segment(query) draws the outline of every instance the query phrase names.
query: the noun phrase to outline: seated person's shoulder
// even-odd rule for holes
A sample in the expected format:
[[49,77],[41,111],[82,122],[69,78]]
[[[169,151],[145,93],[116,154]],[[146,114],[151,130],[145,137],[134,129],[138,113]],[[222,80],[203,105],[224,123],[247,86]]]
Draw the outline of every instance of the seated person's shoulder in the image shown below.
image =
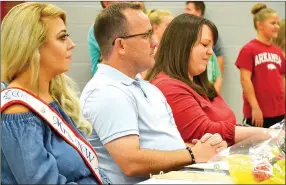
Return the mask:
[[188,89],[190,88],[186,83],[181,81],[177,79],[168,77],[168,78],[159,79],[154,81],[152,81],[152,85],[153,84],[160,89],[162,88],[165,89],[175,90],[177,88],[184,88],[182,89],[186,88]]
[[103,96],[107,96],[111,98],[112,100],[112,98],[116,98],[117,99],[121,97],[121,98],[126,97],[130,97],[132,93],[127,87],[122,84],[118,83],[119,84],[113,83],[115,84],[108,84],[102,87],[100,90],[99,94],[101,94]]
[[[18,103],[19,104],[14,104],[6,108],[3,112],[5,114],[14,114],[23,113],[31,111],[27,106],[23,105]],[[5,88],[9,86],[7,84]]]
[[134,98],[134,97],[131,92],[127,91],[129,90],[123,87],[125,86],[122,86],[114,84],[106,84],[108,85],[103,85],[99,87],[101,88],[96,88],[92,91],[82,94],[81,99],[82,103],[86,105],[89,104],[95,104],[106,107],[107,106],[113,106],[115,102],[118,103],[123,103],[126,101],[133,103],[135,101]]
[[16,104],[12,105],[7,108],[2,112],[5,114],[15,114],[29,112],[30,110],[28,107],[20,104]]

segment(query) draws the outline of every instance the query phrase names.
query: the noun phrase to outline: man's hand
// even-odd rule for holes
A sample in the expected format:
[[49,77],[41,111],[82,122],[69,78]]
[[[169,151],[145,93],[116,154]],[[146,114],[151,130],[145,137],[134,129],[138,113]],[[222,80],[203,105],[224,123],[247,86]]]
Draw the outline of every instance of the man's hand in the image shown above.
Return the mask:
[[199,141],[203,143],[204,143],[209,140],[211,140],[210,143],[211,141],[211,146],[213,146],[217,147],[216,150],[217,154],[218,153],[227,148],[227,144],[226,141],[223,140],[220,134],[217,133],[213,135],[209,133],[206,133],[200,140],[196,139],[194,139],[192,140],[192,144],[194,144],[194,145]]

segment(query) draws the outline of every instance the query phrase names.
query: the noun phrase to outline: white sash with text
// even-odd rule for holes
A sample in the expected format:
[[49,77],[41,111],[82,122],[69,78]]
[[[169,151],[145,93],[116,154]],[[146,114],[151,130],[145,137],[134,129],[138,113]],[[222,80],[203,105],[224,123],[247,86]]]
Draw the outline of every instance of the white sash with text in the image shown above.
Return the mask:
[[42,119],[46,121],[54,130],[56,132],[69,144],[78,152],[100,184],[102,184],[101,175],[100,177],[99,171],[98,158],[95,151],[92,146],[69,125],[51,106],[36,97],[28,92],[22,89],[18,88],[5,88],[1,93],[1,113],[10,106],[14,104],[21,104],[29,108],[39,115]]

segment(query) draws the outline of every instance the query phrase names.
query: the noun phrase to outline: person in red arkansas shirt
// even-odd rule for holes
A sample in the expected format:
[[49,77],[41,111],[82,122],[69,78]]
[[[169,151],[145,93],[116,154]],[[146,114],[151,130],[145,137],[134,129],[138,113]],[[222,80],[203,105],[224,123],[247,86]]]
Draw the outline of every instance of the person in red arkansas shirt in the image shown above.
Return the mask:
[[228,144],[229,146],[248,138],[256,134],[260,134],[263,138],[268,135],[266,129],[262,128],[237,126],[235,116],[233,112],[217,92],[212,84],[208,81],[206,68],[209,58],[213,52],[212,48],[217,39],[217,28],[212,22],[204,18],[192,15],[182,14],[173,19],[165,31],[156,55],[156,62],[153,68],[147,74],[146,79],[159,88],[166,98],[172,110],[177,127],[186,144],[194,139],[199,139],[206,133],[219,133]]
[[243,89],[243,98],[244,102],[243,109],[244,116],[247,124],[268,128],[276,123],[281,121],[284,119],[285,111],[285,101],[284,97],[285,91],[284,85],[285,71],[285,59],[280,49],[272,44],[272,38],[277,37],[279,30],[279,19],[275,11],[269,8],[267,8],[265,4],[257,4],[252,8],[252,12],[254,15],[254,25],[257,32],[257,37],[246,44],[241,50],[235,64],[240,70],[241,82]]

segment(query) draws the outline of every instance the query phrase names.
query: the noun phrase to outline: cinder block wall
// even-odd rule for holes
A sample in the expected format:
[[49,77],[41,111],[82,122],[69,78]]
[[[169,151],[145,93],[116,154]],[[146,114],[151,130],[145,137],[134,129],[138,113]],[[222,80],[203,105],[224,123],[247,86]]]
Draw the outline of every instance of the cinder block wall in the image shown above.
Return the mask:
[[[250,12],[251,7],[257,2],[206,2],[206,17],[212,20],[218,27],[225,53],[225,74],[223,84],[223,88],[222,95],[235,114],[239,123],[242,119],[242,90],[239,79],[239,72],[234,65],[236,58],[241,47],[251,39],[255,37],[255,33],[252,22],[252,15]],[[91,77],[90,66],[90,61],[88,53],[87,38],[88,29],[94,21],[97,14],[102,10],[100,2],[50,2],[65,10],[67,12],[68,18],[67,26],[72,38],[77,45],[73,52],[73,56],[71,68],[67,74],[75,80],[82,89],[87,82]],[[184,2],[150,2],[145,2],[145,4],[147,9],[159,8],[168,9],[172,12],[174,16],[181,14],[184,10]],[[274,9],[278,12],[279,16],[285,18],[285,2],[264,2],[270,7]]]

